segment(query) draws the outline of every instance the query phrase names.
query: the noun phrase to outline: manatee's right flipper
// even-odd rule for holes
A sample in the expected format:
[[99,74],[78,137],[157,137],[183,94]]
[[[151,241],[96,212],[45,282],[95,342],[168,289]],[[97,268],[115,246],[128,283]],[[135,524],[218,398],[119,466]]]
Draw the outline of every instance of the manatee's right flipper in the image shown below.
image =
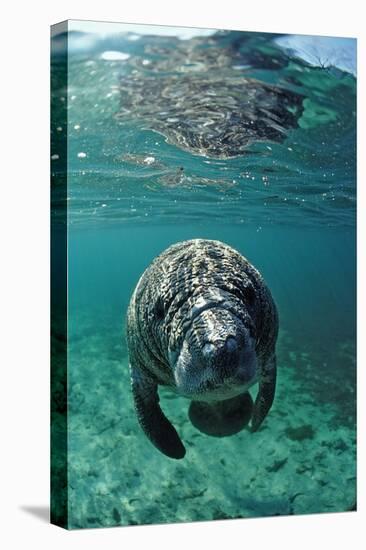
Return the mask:
[[276,383],[276,358],[274,354],[263,367],[259,379],[259,391],[254,404],[253,417],[252,416],[251,427],[253,432],[258,429],[267,415],[272,405],[274,399]]
[[154,380],[144,373],[137,369],[130,366],[133,397],[138,420],[142,428],[146,435],[155,446],[159,450],[170,458],[179,459],[183,458],[186,452],[178,433],[163,413],[159,405],[158,387]]
[[211,436],[220,437],[230,436],[239,432],[247,426],[252,415],[253,405],[253,401],[249,393],[247,392],[226,400],[209,403],[200,401],[192,401],[189,408],[189,417],[193,425],[201,432]]

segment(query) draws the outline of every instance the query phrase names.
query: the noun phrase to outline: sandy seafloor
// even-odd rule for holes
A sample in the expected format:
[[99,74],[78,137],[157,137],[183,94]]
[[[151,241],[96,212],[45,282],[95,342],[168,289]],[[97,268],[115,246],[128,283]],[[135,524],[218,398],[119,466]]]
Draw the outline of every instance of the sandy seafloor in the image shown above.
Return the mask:
[[[68,437],[69,463],[69,528],[78,528],[191,521],[344,511],[355,509],[356,502],[356,477],[355,464],[356,444],[354,400],[354,384],[351,376],[348,385],[339,380],[336,369],[330,383],[324,384],[324,377],[328,370],[327,355],[315,354],[313,347],[300,348],[289,334],[282,330],[277,344],[278,364],[278,383],[275,401],[270,413],[259,431],[253,435],[247,429],[232,437],[214,438],[200,433],[191,424],[187,415],[189,401],[175,396],[166,390],[160,390],[162,407],[177,429],[187,449],[186,458],[178,461],[167,458],[156,450],[141,431],[134,412],[129,380],[127,351],[123,338],[123,322],[117,327],[114,319],[107,316],[92,321],[79,310],[74,326],[69,352],[72,362],[68,378],[69,394]],[[338,342],[333,351],[349,369],[355,370],[353,342]]]

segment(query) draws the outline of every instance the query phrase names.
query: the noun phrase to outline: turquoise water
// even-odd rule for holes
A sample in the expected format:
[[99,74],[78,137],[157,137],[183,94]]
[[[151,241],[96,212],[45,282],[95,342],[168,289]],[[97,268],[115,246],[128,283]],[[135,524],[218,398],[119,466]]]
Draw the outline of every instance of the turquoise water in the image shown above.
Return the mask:
[[[53,222],[61,235],[66,221],[68,238],[68,414],[67,418],[68,528],[77,528],[354,510],[356,500],[355,431],[356,361],[356,266],[355,211],[356,205],[355,106],[356,78],[334,67],[312,66],[280,49],[272,35],[223,33],[216,37],[185,40],[148,35],[132,40],[123,35],[91,41],[81,35],[82,48],[70,48],[67,88],[54,89],[52,130]],[[154,257],[174,242],[197,237],[221,240],[239,250],[261,271],[276,301],[280,318],[280,332],[277,346],[278,384],[274,405],[260,430],[252,435],[247,429],[230,438],[211,438],[194,429],[187,416],[189,402],[161,389],[161,405],[179,432],[188,452],[182,461],[174,461],[157,452],[140,429],[132,406],[125,335],[125,317],[128,303],[138,279]],[[239,74],[301,95],[302,113],[294,127],[287,129],[282,141],[254,140],[240,156],[217,158],[183,147],[162,131],[157,131],[140,103],[129,105],[129,115],[121,117],[120,83],[178,76],[178,80],[194,72],[208,77],[222,73],[224,79]],[[67,168],[67,220],[61,192]],[[115,60],[102,53],[113,50],[127,54]],[[217,52],[211,62],[209,52],[214,47],[223,52],[219,67]],[[61,59],[55,55],[53,66],[57,78]],[[68,137],[67,159],[63,142]]]

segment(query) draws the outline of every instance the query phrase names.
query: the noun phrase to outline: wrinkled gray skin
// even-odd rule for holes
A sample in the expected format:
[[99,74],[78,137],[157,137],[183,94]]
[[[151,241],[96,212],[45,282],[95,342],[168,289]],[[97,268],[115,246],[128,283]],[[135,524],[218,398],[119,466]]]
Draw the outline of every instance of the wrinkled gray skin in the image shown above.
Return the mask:
[[129,353],[132,389],[138,420],[146,435],[161,452],[172,458],[181,459],[185,454],[185,449],[175,429],[163,413],[159,405],[158,386],[163,385],[211,410],[225,410],[225,403],[236,403],[235,396],[243,396],[252,385],[258,382],[259,388],[253,409],[251,425],[253,431],[257,430],[266,416],[274,399],[276,376],[275,346],[278,330],[277,310],[271,295],[260,274],[245,258],[232,248],[218,241],[197,239],[173,244],[155,259],[142,275],[130,301],[127,318],[127,337]]

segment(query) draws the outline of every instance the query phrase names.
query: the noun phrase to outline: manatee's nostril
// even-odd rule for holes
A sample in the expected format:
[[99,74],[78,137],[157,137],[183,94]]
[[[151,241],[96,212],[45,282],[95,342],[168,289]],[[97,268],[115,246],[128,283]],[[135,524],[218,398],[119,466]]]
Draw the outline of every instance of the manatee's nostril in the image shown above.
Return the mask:
[[237,343],[236,339],[232,337],[229,337],[226,341],[226,348],[228,352],[234,352],[236,351],[238,346]]
[[215,347],[213,343],[207,342],[203,347],[202,351],[204,356],[208,357],[209,356],[213,354],[215,350]]

